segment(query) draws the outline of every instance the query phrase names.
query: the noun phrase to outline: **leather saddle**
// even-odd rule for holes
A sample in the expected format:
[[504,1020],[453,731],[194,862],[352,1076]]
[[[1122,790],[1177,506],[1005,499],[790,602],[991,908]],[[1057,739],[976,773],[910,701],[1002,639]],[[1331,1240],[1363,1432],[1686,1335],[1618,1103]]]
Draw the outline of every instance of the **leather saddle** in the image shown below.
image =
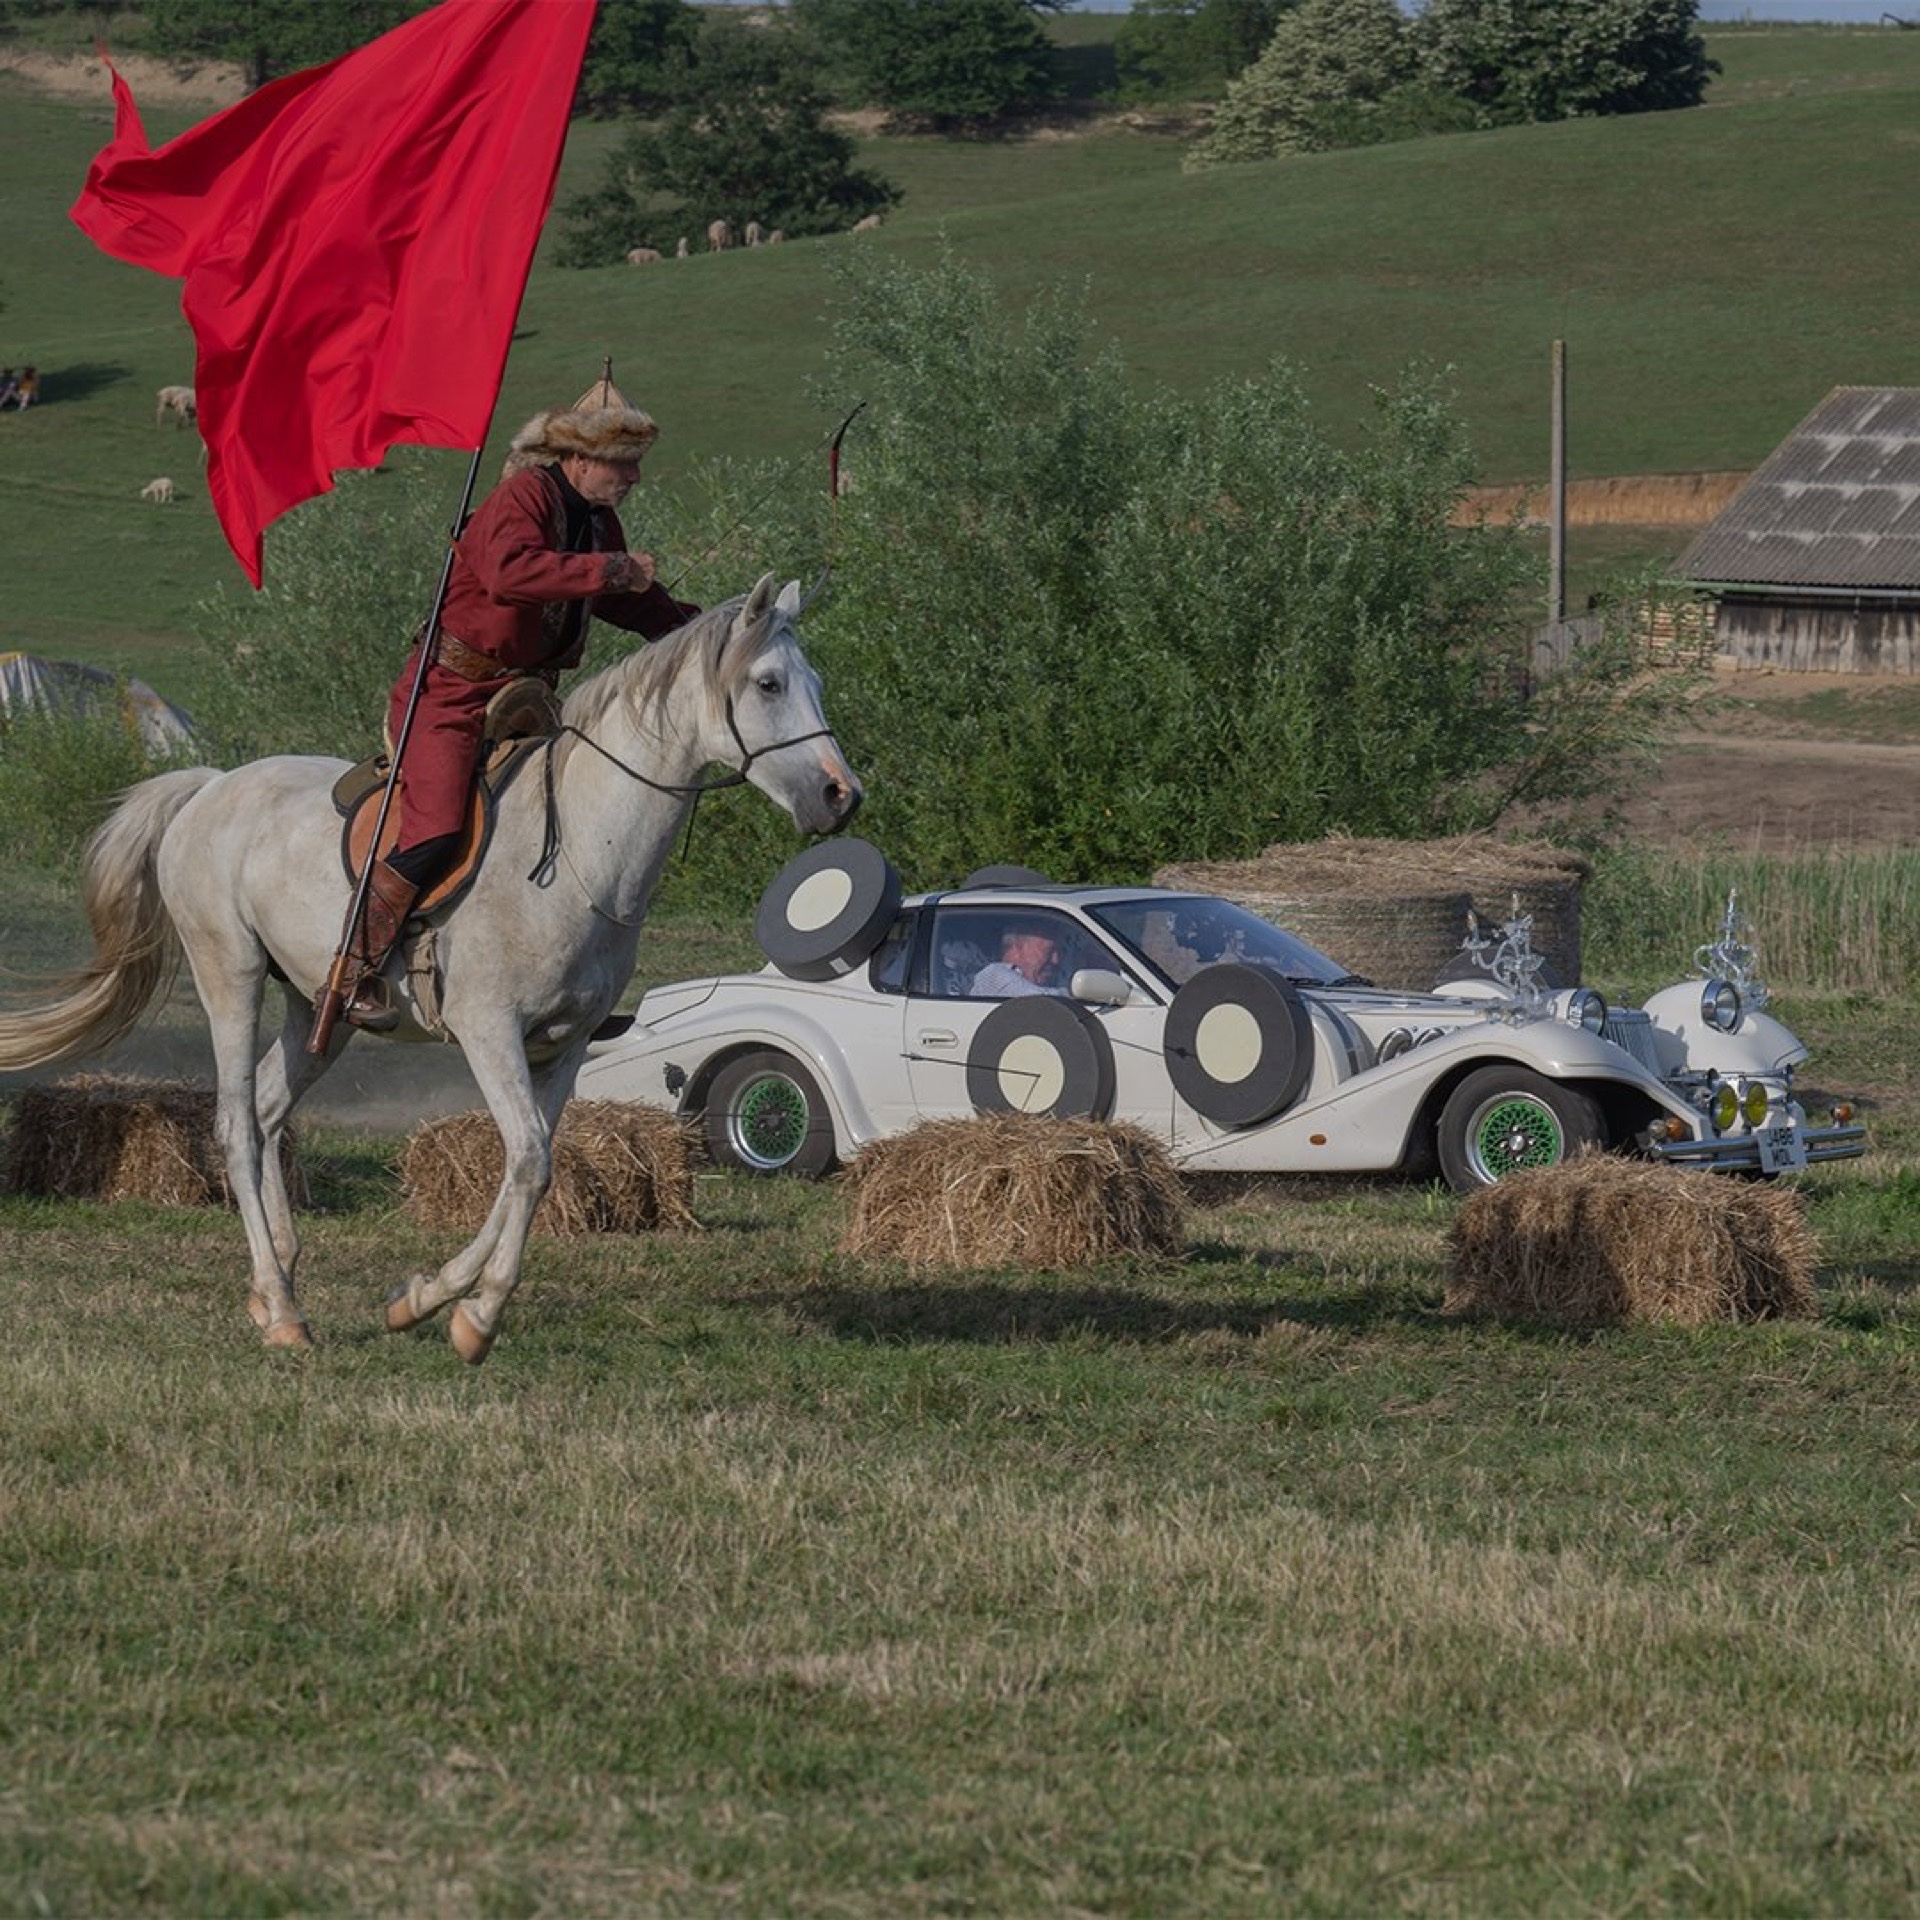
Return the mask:
[[[411,910],[416,917],[451,904],[463,895],[477,874],[491,837],[497,800],[538,748],[560,730],[559,701],[542,680],[531,678],[512,682],[490,701],[484,721],[482,753],[460,839],[448,868],[425,888]],[[391,743],[342,773],[332,789],[333,803],[342,816],[341,859],[349,883],[356,884],[372,847],[374,827],[391,765]],[[404,823],[398,794],[381,831],[378,851],[382,856],[399,844]]]

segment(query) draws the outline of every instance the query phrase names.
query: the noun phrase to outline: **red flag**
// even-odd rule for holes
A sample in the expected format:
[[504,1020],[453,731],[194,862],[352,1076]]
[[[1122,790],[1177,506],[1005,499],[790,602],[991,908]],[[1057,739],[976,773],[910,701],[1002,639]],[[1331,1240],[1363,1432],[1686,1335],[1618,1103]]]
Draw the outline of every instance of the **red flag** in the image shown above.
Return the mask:
[[356,52],[273,83],[153,152],[126,83],[114,72],[115,136],[95,159],[71,217],[108,254],[185,280],[181,305],[197,341],[196,393],[211,496],[226,537],[254,585],[261,581],[261,530],[295,504],[331,488],[336,469],[375,466],[394,443],[477,449],[485,439],[531,260],[551,197],[596,0],[445,0]]

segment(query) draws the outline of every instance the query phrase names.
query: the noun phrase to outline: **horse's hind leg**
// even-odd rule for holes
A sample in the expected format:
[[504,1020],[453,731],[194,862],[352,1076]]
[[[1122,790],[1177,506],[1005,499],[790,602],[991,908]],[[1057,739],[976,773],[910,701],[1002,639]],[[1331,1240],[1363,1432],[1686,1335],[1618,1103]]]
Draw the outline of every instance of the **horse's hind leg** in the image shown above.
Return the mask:
[[[305,1043],[314,1017],[311,1004],[289,987],[281,1032],[256,1063],[253,1102],[258,1131],[260,1194],[272,1248],[291,1285],[296,1282],[300,1247],[299,1232],[286,1183],[281,1147],[286,1126],[296,1104],[342,1053],[353,1031],[343,1024],[337,1027],[325,1056],[308,1054]],[[255,1293],[249,1303],[257,1324],[266,1325],[266,1304]]]
[[[295,1297],[290,1260],[282,1259],[281,1246],[290,1244],[293,1230],[277,1165],[278,1126],[274,1133],[276,1163],[270,1186],[263,1170],[262,1129],[256,1110],[255,1051],[264,966],[257,947],[244,959],[235,961],[222,942],[193,938],[182,929],[197,990],[208,1017],[216,1065],[216,1131],[227,1169],[229,1185],[247,1235],[251,1261],[249,1311],[268,1346],[307,1347],[313,1342]],[[270,1210],[269,1190],[278,1191],[277,1206]],[[276,1233],[275,1211],[283,1215]]]

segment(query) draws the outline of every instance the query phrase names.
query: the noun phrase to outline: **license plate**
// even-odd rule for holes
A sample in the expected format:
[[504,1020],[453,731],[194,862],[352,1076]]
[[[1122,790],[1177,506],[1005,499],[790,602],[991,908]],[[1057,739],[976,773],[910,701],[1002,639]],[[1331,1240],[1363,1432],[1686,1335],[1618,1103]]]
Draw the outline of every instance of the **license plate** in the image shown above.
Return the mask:
[[1762,1172],[1775,1173],[1803,1167],[1807,1164],[1804,1141],[1790,1123],[1779,1123],[1762,1129],[1758,1135]]

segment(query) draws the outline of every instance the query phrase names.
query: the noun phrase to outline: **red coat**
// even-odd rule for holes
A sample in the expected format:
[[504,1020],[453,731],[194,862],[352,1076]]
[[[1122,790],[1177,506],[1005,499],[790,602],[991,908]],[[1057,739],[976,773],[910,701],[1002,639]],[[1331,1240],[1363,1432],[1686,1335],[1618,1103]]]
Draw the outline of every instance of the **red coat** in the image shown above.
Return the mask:
[[456,543],[456,558],[442,614],[442,629],[470,647],[499,659],[503,669],[578,665],[581,644],[555,658],[559,629],[569,603],[587,600],[589,615],[653,639],[672,631],[700,609],[673,599],[658,584],[646,585],[628,553],[620,518],[610,507],[591,509],[593,553],[564,553],[565,520],[559,484],[546,468],[535,466],[502,481],[473,514]]
[[[652,638],[662,638],[700,610],[676,600],[656,583],[642,586],[640,569],[629,556],[619,516],[610,508],[591,509],[593,552],[564,552],[565,517],[559,483],[545,468],[531,468],[502,481],[472,515],[460,536],[440,622],[443,634],[501,663],[499,675],[475,680],[436,661],[428,666],[401,768],[399,849],[456,832],[463,826],[486,706],[514,671],[577,666],[584,652],[587,620],[570,646],[564,644],[563,624],[573,605],[585,601],[587,614]],[[415,648],[390,692],[388,734],[397,740],[418,669]]]

